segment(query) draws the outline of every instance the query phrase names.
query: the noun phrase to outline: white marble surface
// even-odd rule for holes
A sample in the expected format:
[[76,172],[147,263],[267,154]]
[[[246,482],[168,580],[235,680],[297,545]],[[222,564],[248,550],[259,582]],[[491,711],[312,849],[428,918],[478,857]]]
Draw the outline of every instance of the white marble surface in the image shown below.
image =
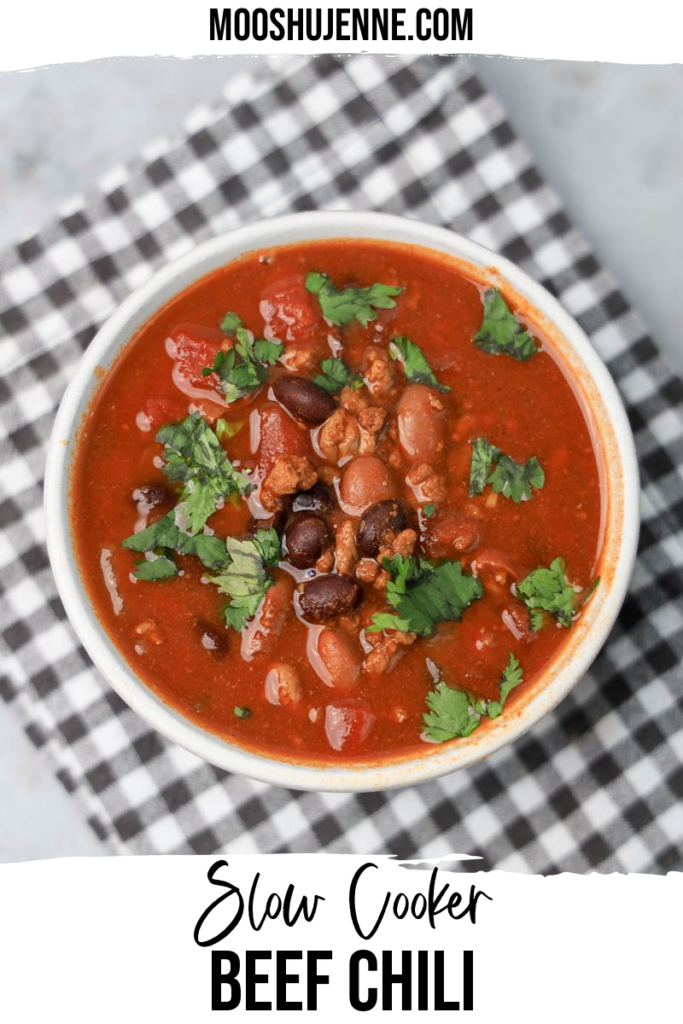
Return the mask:
[[[683,321],[677,305],[683,284],[679,243],[683,209],[683,65],[657,67],[527,61],[481,57],[473,60],[480,75],[508,109],[513,124],[532,150],[542,172],[562,196],[568,210],[641,313],[673,366],[683,373]],[[127,59],[0,76],[0,246],[36,229],[64,201],[87,188],[111,167],[136,156],[141,147],[160,135],[175,134],[183,117],[197,104],[211,103],[231,73],[259,66],[247,58],[204,59],[191,61]],[[0,861],[103,852],[74,800],[63,791],[43,754],[34,750],[20,729],[13,709],[0,705]]]

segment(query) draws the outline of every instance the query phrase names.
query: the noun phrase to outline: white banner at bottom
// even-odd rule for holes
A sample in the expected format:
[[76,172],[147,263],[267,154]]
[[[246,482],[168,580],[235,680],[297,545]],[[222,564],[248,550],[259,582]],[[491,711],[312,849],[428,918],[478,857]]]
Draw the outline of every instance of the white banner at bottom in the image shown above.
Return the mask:
[[313,855],[71,859],[0,866],[0,1016],[12,1024],[62,1019],[74,1024],[115,1021],[199,1024],[213,1020],[265,1021],[271,1013],[288,1022],[319,1013],[326,1021],[452,1020],[454,1013],[481,1024],[553,1022],[675,1020],[680,1013],[680,924],[683,907],[683,875],[538,876],[464,871],[459,857],[431,862],[402,862],[387,858],[321,854]]

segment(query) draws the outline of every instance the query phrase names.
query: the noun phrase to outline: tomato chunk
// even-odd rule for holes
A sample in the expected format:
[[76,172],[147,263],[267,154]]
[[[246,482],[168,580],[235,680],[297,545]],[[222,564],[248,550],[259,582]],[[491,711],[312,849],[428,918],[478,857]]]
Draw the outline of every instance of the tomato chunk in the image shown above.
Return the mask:
[[162,398],[147,398],[144,403],[143,408],[137,413],[136,424],[141,431],[155,433],[161,426],[173,421],[176,416],[173,404],[170,400]]
[[320,324],[321,318],[313,297],[306,289],[304,278],[297,276],[286,278],[263,291],[259,307],[265,326],[264,335],[269,339],[277,338],[282,341],[299,341],[309,337]]
[[271,468],[279,455],[297,455],[306,457],[310,456],[312,451],[308,431],[303,429],[276,403],[270,401],[251,413],[250,421],[252,454],[257,455],[259,471],[263,477]]
[[325,709],[325,732],[330,746],[337,751],[352,752],[360,748],[368,737],[371,731],[376,719],[370,708],[369,703],[357,701],[329,703]]

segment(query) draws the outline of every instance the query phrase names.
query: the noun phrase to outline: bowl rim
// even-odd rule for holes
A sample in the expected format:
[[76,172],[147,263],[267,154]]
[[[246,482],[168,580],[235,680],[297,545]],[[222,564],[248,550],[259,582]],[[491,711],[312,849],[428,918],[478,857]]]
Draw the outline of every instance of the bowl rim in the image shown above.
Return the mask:
[[[159,270],[115,309],[86,349],[60,404],[47,450],[44,504],[48,552],[59,593],[74,631],[105,680],[140,717],[166,737],[211,764],[258,781],[299,790],[338,792],[372,791],[417,784],[469,766],[514,741],[556,706],[583,676],[606,639],[624,599],[635,559],[639,526],[638,506],[639,484],[635,446],[627,416],[613,380],[582,329],[549,292],[508,259],[451,230],[392,214],[348,211],[317,211],[291,214],[257,222],[205,241]],[[495,727],[477,731],[470,739],[397,760],[326,764],[292,763],[242,748],[201,727],[168,704],[140,679],[112,642],[94,612],[80,575],[73,547],[68,508],[73,449],[84,413],[100,383],[103,365],[107,369],[140,325],[175,295],[220,266],[250,251],[301,242],[345,238],[371,239],[425,247],[475,267],[478,278],[501,282],[541,315],[544,330],[561,343],[561,363],[573,362],[566,375],[576,384],[600,436],[607,476],[607,545],[615,529],[609,585],[598,590],[573,629],[582,634],[563,658],[564,645],[540,680],[519,710],[496,720]]]

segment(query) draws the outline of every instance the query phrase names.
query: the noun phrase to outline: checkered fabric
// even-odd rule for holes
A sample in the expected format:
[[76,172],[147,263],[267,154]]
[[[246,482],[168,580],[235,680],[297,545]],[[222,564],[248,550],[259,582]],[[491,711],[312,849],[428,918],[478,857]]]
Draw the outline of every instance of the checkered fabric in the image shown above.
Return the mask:
[[[0,694],[16,708],[33,743],[49,751],[62,784],[78,797],[96,834],[112,851],[139,853],[330,851],[433,856],[454,851],[481,854],[485,866],[539,872],[601,870],[662,871],[677,863],[683,852],[683,728],[680,661],[683,650],[683,384],[667,370],[651,340],[542,180],[500,109],[462,59],[356,57],[260,64],[260,75],[231,82],[218,108],[197,113],[180,141],[158,145],[133,168],[112,174],[98,193],[74,205],[58,220],[0,257],[0,474],[0,591],[4,671]],[[516,743],[480,765],[435,782],[386,794],[301,794],[228,775],[167,742],[128,709],[92,667],[64,615],[47,562],[41,502],[46,441],[58,403],[82,351],[117,304],[160,267],[204,239],[260,217],[316,208],[384,210],[450,226],[510,258],[554,293],[584,327],[618,384],[635,432],[643,485],[643,527],[636,573],[619,621],[593,668],[561,706]]]

